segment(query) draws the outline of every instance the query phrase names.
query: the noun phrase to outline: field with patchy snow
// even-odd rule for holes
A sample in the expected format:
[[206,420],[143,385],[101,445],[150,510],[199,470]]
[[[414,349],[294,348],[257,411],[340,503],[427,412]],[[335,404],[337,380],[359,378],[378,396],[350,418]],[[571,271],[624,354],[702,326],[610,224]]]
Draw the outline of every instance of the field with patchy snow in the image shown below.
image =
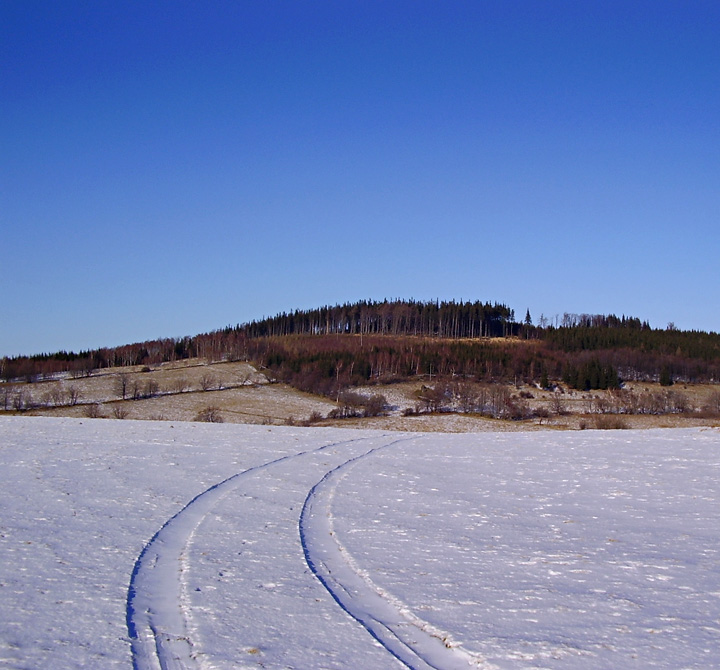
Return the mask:
[[720,668],[720,431],[712,429],[455,434],[418,434],[332,429],[156,422],[0,417],[0,664],[9,668],[370,668]]

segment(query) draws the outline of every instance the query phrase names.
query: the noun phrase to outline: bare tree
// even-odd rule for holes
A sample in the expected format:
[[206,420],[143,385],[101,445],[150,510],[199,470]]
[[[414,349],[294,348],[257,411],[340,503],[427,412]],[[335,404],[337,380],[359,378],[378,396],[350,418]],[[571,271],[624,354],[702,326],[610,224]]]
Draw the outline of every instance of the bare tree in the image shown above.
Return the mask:
[[114,418],[119,419],[125,419],[129,415],[129,411],[121,405],[115,404],[112,411]]
[[126,372],[121,372],[116,375],[115,384],[115,391],[120,397],[124,401],[127,397],[128,387],[130,380],[130,375]]
[[539,419],[539,424],[542,425],[543,420],[548,420],[550,416],[550,410],[545,406],[538,406],[534,411],[535,416]]
[[474,384],[466,382],[460,382],[455,385],[454,394],[461,412],[468,413],[476,411],[478,407],[478,389]]
[[174,392],[178,393],[182,393],[186,391],[189,387],[188,382],[186,377],[182,376],[174,381],[173,387]]
[[100,403],[91,403],[86,405],[84,409],[84,413],[87,418],[102,418],[101,408]]
[[433,387],[423,385],[416,395],[418,399],[423,405],[426,412],[435,413],[445,409],[446,403],[450,395],[448,387],[443,384],[438,383]]
[[159,392],[159,385],[157,381],[153,379],[147,379],[145,383],[144,392],[144,397],[149,398],[155,397]]
[[713,416],[717,416],[720,415],[720,391],[715,391],[710,394],[703,408],[705,412]]
[[216,423],[222,423],[224,420],[218,408],[214,406],[208,406],[198,412],[194,418],[195,421],[207,422]]
[[71,385],[67,390],[68,405],[74,406],[78,403],[80,396],[80,391],[78,387]]
[[552,397],[551,402],[551,409],[553,413],[559,416],[565,415],[568,413],[565,407],[563,399],[561,393],[555,392]]
[[139,400],[142,396],[142,389],[140,381],[137,378],[133,378],[130,383],[130,395],[133,400]]
[[200,381],[200,388],[204,391],[208,391],[212,389],[216,385],[216,381],[215,377],[211,374],[206,372],[201,376]]

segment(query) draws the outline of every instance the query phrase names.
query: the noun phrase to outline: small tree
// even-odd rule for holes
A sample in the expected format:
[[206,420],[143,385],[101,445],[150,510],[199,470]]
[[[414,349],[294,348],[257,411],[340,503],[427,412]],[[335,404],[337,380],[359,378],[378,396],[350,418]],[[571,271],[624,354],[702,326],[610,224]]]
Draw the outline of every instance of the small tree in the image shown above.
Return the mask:
[[216,384],[215,378],[212,374],[208,373],[204,373],[200,379],[200,388],[204,391],[208,391],[212,389]]
[[715,391],[710,394],[703,408],[704,412],[712,416],[720,416],[720,391]]
[[448,388],[444,385],[439,383],[432,387],[423,385],[416,395],[418,399],[423,405],[426,412],[434,413],[443,410],[449,395]]
[[548,420],[550,416],[550,412],[548,408],[544,406],[539,406],[534,411],[535,416],[538,418],[540,426],[544,420]]
[[130,385],[130,392],[132,400],[139,400],[142,396],[142,389],[140,381],[136,378],[132,378]]
[[365,403],[365,398],[361,395],[353,391],[345,390],[338,393],[337,398],[338,407],[332,410],[327,417],[331,418],[349,418],[359,416]]
[[172,389],[177,393],[182,393],[186,391],[189,387],[187,379],[183,376],[182,376],[175,380]]
[[201,410],[197,413],[194,419],[195,421],[215,423],[220,423],[225,422],[220,412],[218,407],[214,406],[208,406]]
[[478,390],[475,385],[467,382],[459,382],[455,388],[455,397],[461,412],[468,413],[476,411],[478,406]]
[[155,397],[159,392],[159,385],[157,381],[153,379],[147,379],[145,384],[144,395],[145,397],[150,398]]
[[130,379],[130,375],[126,372],[121,372],[116,375],[115,382],[115,391],[120,397],[123,401],[127,398],[128,386]]
[[80,391],[78,387],[72,385],[67,389],[68,405],[74,406],[78,403],[80,396]]
[[116,404],[113,408],[112,412],[115,419],[125,419],[129,415],[129,411],[121,405]]
[[551,409],[553,413],[559,416],[566,415],[567,411],[564,405],[563,399],[561,393],[556,391],[552,396],[551,405]]
[[374,394],[366,399],[364,407],[363,414],[366,417],[376,417],[384,414],[387,403],[385,396],[378,394]]
[[91,403],[86,405],[84,409],[84,413],[87,418],[102,418],[102,415],[99,403]]
[[659,381],[661,386],[670,386],[674,384],[672,374],[668,366],[663,366],[660,373]]
[[546,370],[544,368],[541,375],[540,384],[541,388],[546,390],[550,389],[550,383],[548,375]]

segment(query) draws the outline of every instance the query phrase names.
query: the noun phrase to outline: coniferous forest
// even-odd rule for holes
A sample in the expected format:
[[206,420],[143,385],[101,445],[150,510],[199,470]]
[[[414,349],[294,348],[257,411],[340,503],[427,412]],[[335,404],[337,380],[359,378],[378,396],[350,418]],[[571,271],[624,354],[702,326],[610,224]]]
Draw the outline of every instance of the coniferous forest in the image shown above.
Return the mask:
[[720,335],[712,332],[655,329],[641,319],[611,315],[565,314],[561,317],[532,319],[528,311],[519,321],[513,309],[501,303],[388,300],[359,302],[290,312],[190,337],[158,339],[111,348],[4,358],[0,360],[0,380],[37,381],[65,371],[80,377],[100,368],[146,365],[197,357],[212,361],[249,360],[273,379],[316,393],[329,393],[340,387],[377,381],[390,382],[425,376],[432,378],[466,378],[481,381],[520,381],[544,384],[556,379],[578,389],[617,388],[623,381],[708,382],[720,381]]

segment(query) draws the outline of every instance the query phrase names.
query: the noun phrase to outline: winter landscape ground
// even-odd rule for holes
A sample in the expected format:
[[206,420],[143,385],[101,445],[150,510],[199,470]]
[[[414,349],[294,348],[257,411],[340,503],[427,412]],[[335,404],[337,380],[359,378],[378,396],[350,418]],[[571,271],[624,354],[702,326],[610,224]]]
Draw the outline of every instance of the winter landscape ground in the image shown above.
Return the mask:
[[[426,375],[404,382],[378,383],[349,387],[351,391],[365,397],[380,394],[388,403],[379,416],[331,418],[338,405],[336,394],[324,395],[302,392],[273,378],[248,362],[212,362],[202,359],[189,359],[155,365],[97,369],[86,375],[56,374],[31,383],[18,379],[0,385],[0,414],[87,418],[116,418],[177,421],[207,420],[210,407],[215,412],[214,419],[225,422],[269,425],[308,424],[334,427],[425,432],[461,432],[535,430],[540,429],[692,427],[720,426],[720,391],[715,383],[676,384],[668,390],[655,382],[625,381],[621,392],[599,390],[579,391],[559,382],[553,384],[553,390],[540,388],[536,383],[499,382],[484,386],[488,394],[501,393],[512,403],[526,405],[528,412],[522,420],[495,417],[485,412],[461,411],[456,399],[439,411],[413,411],[422,404],[417,396],[426,385],[437,386],[437,379]],[[440,384],[452,388],[453,380],[440,380]],[[643,407],[632,407],[631,398]]]
[[720,516],[720,431],[710,428],[622,431],[430,434],[295,427],[3,416],[0,420],[0,664],[9,668],[467,668],[720,668],[720,569],[717,520]]

